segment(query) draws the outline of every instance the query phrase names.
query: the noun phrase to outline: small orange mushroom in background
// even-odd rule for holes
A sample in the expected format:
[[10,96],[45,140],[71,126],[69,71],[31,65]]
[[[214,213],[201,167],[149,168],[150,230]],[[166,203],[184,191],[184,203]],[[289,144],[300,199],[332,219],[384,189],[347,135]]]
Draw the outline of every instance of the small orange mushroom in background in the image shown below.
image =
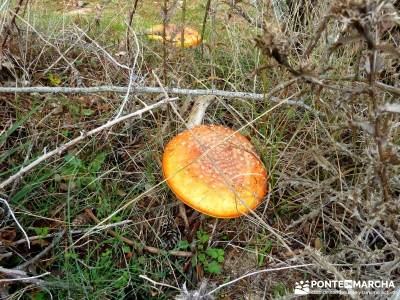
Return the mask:
[[249,140],[242,135],[226,127],[214,125],[200,125],[179,134],[172,139],[166,146],[163,157],[163,173],[167,183],[171,189],[181,201],[196,210],[208,215],[219,218],[231,218],[240,216],[256,208],[261,202],[268,190],[267,185],[267,173],[260,159]]
[[[165,27],[165,37],[166,41],[170,42],[176,47],[182,47],[182,29],[174,24],[167,24]],[[188,48],[198,46],[201,42],[201,37],[199,33],[195,29],[188,27],[184,27],[184,36],[183,47]],[[147,36],[150,40],[163,41],[163,33],[164,25],[156,25],[149,29],[145,32]]]

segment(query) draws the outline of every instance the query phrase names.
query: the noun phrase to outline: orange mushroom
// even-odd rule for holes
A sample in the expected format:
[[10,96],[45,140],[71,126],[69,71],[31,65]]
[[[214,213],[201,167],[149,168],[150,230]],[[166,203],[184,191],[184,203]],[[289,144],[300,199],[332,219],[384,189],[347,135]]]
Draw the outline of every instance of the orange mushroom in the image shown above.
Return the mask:
[[[174,24],[167,24],[165,27],[165,37],[166,41],[170,42],[176,47],[182,47],[182,29]],[[184,27],[184,36],[183,47],[186,48],[195,47],[201,43],[201,36],[197,31],[192,28],[188,27]],[[156,25],[146,31],[147,36],[150,40],[163,41],[163,31],[164,25]]]
[[181,201],[196,210],[211,216],[221,218],[231,218],[240,216],[256,208],[261,202],[267,192],[267,173],[259,157],[255,152],[254,148],[247,138],[231,129],[215,125],[200,125],[179,134],[172,139],[166,146],[163,157],[163,173],[167,183],[171,189]]

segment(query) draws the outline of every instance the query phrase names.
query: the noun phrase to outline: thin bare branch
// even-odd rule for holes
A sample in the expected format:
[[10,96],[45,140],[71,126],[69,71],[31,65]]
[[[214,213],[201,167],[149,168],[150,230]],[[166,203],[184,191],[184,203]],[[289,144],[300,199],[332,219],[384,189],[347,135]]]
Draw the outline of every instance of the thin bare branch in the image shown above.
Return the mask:
[[[168,94],[197,96],[206,95],[211,95],[226,98],[233,98],[253,100],[267,100],[273,102],[280,103],[281,99],[273,96],[269,98],[265,97],[266,94],[245,92],[238,92],[210,89],[190,89],[167,87],[162,88],[158,87],[138,86],[130,88],[130,93],[151,94],[160,94],[164,93],[164,89]],[[127,93],[129,87],[121,86],[97,86],[95,87],[0,87],[0,93],[47,93],[54,94],[58,93],[67,94],[85,94],[109,92],[120,93]],[[306,104],[300,99],[293,99],[285,101],[285,104],[290,105],[298,106],[318,114],[313,108]]]
[[4,203],[9,211],[10,214],[13,219],[18,227],[20,229],[24,236],[28,246],[29,249],[30,247],[30,242],[28,236],[26,232],[22,226],[19,222],[10,206],[7,200],[0,198],[0,201]]
[[177,290],[181,291],[180,290],[180,289],[174,286],[167,284],[155,281],[151,279],[145,275],[139,275],[139,277],[148,281],[154,284],[155,285],[163,286],[166,287],[171,288]]

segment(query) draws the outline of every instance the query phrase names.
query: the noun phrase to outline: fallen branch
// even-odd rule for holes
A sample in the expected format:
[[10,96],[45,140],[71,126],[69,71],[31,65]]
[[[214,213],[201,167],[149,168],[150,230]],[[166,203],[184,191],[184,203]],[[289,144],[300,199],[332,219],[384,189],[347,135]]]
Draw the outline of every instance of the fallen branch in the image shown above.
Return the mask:
[[2,285],[9,282],[18,281],[35,284],[35,285],[43,287],[51,287],[62,288],[68,290],[72,288],[77,288],[77,285],[69,282],[65,283],[61,282],[48,282],[38,278],[40,278],[52,274],[49,272],[34,276],[30,276],[24,271],[13,269],[8,269],[0,266],[0,272],[6,276],[13,278],[11,279],[0,279],[0,297],[2,291],[4,295],[5,293],[1,289]]
[[[48,93],[53,94],[57,93],[68,94],[85,94],[109,92],[120,93],[126,93],[130,90],[130,93],[153,94],[161,94],[165,91],[170,94],[195,96],[210,95],[227,98],[236,98],[252,100],[267,100],[278,103],[282,101],[280,98],[272,96],[267,97],[263,94],[246,92],[238,92],[210,89],[190,89],[166,87],[162,88],[158,87],[138,86],[129,88],[124,86],[107,86],[85,87],[39,87],[0,87],[0,93]],[[285,104],[290,105],[299,106],[310,111],[315,112],[315,110],[301,100],[295,100],[286,100]]]
[[0,189],[4,188],[15,180],[22,177],[23,175],[31,170],[41,163],[52,157],[56,155],[60,155],[68,149],[81,141],[98,133],[113,126],[126,120],[134,117],[139,116],[146,112],[156,108],[168,102],[177,100],[179,98],[170,98],[168,99],[164,99],[158,102],[151,105],[145,106],[144,108],[116,119],[111,120],[103,125],[92,130],[87,132],[82,132],[81,135],[62,145],[44,154],[26,166],[20,169],[18,172],[11,176],[6,180],[0,183]]
[[18,276],[26,276],[26,272],[18,270],[5,268],[0,266],[0,273],[7,274],[5,275],[13,277]]
[[35,284],[41,285],[45,282],[37,278],[40,278],[50,274],[49,272],[35,276],[29,277],[26,272],[14,269],[9,269],[2,267],[0,267],[0,273],[2,273],[9,277],[13,278],[11,279],[0,279],[0,285],[6,283],[14,281],[18,281],[27,282]]
[[3,259],[8,258],[14,255],[13,254],[12,252],[7,252],[5,253],[0,253],[0,261]]
[[46,272],[46,273],[30,277],[18,277],[10,279],[0,279],[0,284],[1,284],[18,281],[23,282],[28,282],[37,284],[41,284],[43,282],[36,280],[39,278],[46,276],[50,274],[50,272]]
[[180,289],[174,286],[167,284],[159,282],[156,281],[150,278],[145,275],[139,275],[139,277],[148,281],[154,284],[155,285],[159,285],[161,286],[170,288],[180,291]]
[[[120,239],[127,244],[133,247],[137,244],[133,241],[125,237],[121,237],[119,234],[114,231],[110,229],[106,232],[111,236],[116,237]],[[173,256],[184,257],[191,257],[194,255],[190,252],[169,250],[171,251],[167,251],[167,253]],[[154,254],[160,254],[164,251],[163,250],[153,247],[144,245],[143,250],[145,251]],[[86,208],[85,212],[96,224],[100,224],[100,220],[96,217],[90,208]]]

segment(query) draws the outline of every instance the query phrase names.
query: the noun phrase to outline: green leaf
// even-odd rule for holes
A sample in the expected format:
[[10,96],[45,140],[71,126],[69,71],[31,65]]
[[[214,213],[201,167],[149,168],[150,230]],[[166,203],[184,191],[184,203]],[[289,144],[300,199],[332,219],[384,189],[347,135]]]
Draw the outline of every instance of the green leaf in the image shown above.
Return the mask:
[[101,253],[101,256],[106,258],[111,256],[112,253],[110,249],[109,249],[105,250],[105,251]]
[[207,243],[209,239],[209,235],[207,234],[205,234],[201,236],[200,242],[203,243]]
[[229,240],[229,236],[227,234],[223,234],[221,237],[221,239],[225,241],[228,240]]
[[265,255],[271,252],[273,246],[273,242],[269,240],[267,240],[265,244],[265,246],[260,249],[259,248],[258,260],[258,264],[259,266],[263,266],[265,259]]
[[43,292],[37,292],[37,294],[36,292],[32,298],[32,300],[45,300],[46,298],[46,294]]
[[122,221],[122,217],[117,215],[115,215],[111,217],[111,221],[114,223],[117,223]]
[[285,295],[286,291],[286,288],[284,284],[279,282],[278,284],[273,287],[273,290],[274,298],[279,298]]
[[107,156],[108,155],[104,152],[100,152],[89,165],[89,170],[94,173],[99,172],[101,168],[104,163]]
[[69,166],[74,167],[79,169],[83,167],[84,167],[84,165],[82,161],[80,159],[75,156],[71,154],[67,154],[65,157],[65,160]]
[[78,257],[78,255],[76,253],[72,252],[66,252],[64,255],[66,259],[77,259]]
[[216,261],[212,261],[208,264],[207,265],[205,269],[208,273],[215,274],[220,274],[221,272],[221,268],[220,264]]
[[177,249],[184,250],[185,250],[189,248],[190,246],[189,242],[186,240],[181,240],[180,242],[179,240],[177,247],[179,248]]
[[86,116],[90,116],[94,114],[95,112],[91,109],[82,109],[81,111],[82,115]]
[[87,186],[89,190],[94,191],[98,189],[99,183],[100,182],[98,182],[96,177],[89,176],[87,179]]
[[197,260],[198,262],[197,257],[198,256],[193,256],[191,260],[192,267],[195,267],[197,264]]
[[64,137],[69,138],[72,136],[72,132],[66,129],[62,130],[60,132]]
[[61,83],[61,77],[57,74],[49,73],[48,78],[50,82],[51,85],[54,86],[59,86]]
[[216,257],[217,259],[219,255],[218,254],[218,249],[214,248],[208,248],[206,251],[207,255],[209,255],[211,257],[216,259]]
[[47,235],[49,232],[49,227],[35,227],[34,230],[36,234],[36,235],[43,236]]
[[122,247],[123,253],[130,253],[131,251],[130,247],[128,246],[124,246]]
[[199,241],[199,242],[203,244],[208,242],[209,238],[209,235],[207,234],[202,230],[198,230],[197,233],[197,237]]
[[141,265],[146,265],[147,261],[146,257],[144,256],[139,256],[138,259],[138,263]]
[[129,280],[129,276],[128,272],[124,271],[121,277],[118,278],[114,283],[114,287],[117,288],[122,288],[127,285],[127,284]]
[[206,260],[206,255],[203,253],[199,253],[197,256],[199,261],[202,263],[204,263]]

